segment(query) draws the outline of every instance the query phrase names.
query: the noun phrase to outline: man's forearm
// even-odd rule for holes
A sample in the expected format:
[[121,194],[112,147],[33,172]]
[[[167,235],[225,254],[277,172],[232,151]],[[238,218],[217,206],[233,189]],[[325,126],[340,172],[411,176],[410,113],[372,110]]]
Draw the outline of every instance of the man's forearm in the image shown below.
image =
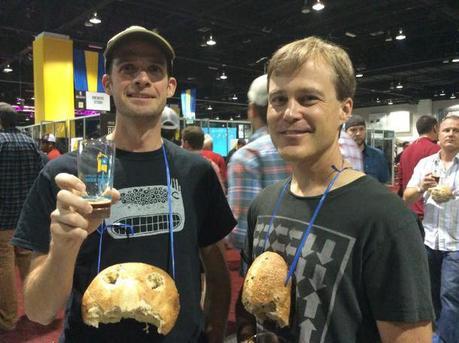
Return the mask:
[[223,248],[220,243],[207,248],[207,253],[203,253],[203,259],[206,276],[206,293],[204,309],[206,320],[206,332],[209,343],[223,342],[226,328],[231,298],[231,284],[229,274],[224,257]]
[[424,192],[420,187],[407,187],[404,192],[403,195],[403,199],[405,203],[407,206],[411,205],[419,199],[421,198]]
[[44,325],[49,324],[55,317],[57,312],[66,304],[72,288],[73,276],[76,258],[79,250],[71,249],[55,249],[52,243],[48,255],[35,255],[32,261],[31,271],[24,285],[24,299],[25,311],[29,319]]

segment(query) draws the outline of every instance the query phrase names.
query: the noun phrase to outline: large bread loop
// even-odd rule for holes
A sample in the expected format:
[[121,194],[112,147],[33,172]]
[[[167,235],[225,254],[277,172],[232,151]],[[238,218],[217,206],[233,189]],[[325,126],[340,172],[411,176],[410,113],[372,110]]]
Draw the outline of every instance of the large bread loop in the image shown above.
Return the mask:
[[267,251],[258,256],[253,262],[246,275],[243,286],[242,298],[242,302],[247,311],[255,316],[258,320],[262,322],[268,319],[274,320],[281,327],[289,326],[289,320],[291,301],[291,279],[285,287],[285,281],[288,271],[288,267],[283,257],[276,253]]
[[82,314],[83,320],[86,324],[97,328],[100,323],[115,323],[124,318],[131,318],[141,322],[149,323],[156,326],[158,333],[165,335],[171,331],[178,316],[180,308],[178,291],[172,278],[162,269],[143,263],[123,263],[110,266],[99,273],[93,280],[85,292],[82,301]]

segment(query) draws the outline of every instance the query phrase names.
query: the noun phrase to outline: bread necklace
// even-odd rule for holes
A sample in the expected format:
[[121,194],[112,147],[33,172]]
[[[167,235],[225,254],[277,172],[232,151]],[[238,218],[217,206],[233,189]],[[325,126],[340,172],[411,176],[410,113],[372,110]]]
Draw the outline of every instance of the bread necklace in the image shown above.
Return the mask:
[[[318,215],[320,210],[337,178],[344,170],[349,169],[348,167],[343,168],[339,169],[334,165],[332,165],[332,169],[337,172],[329,183],[321,197],[318,204],[314,210],[306,230],[303,233],[301,241],[298,247],[297,247],[294,259],[290,267],[285,281],[285,285],[287,285],[289,280],[293,274],[295,270],[303,247]],[[288,185],[291,183],[291,178],[289,178],[282,189],[280,194],[276,201],[270,220],[267,232],[266,231],[265,237],[263,251],[266,251],[266,245],[273,226],[273,222],[276,216]]]
[[[163,158],[165,166],[166,174],[167,187],[168,209],[168,222],[170,242],[171,265],[172,273],[172,277],[175,281],[175,261],[174,242],[173,223],[172,200],[171,180],[170,171],[168,160],[164,143],[163,142],[162,147]],[[97,231],[99,235],[98,260],[97,271],[98,275],[100,271],[103,234],[108,227],[104,220],[103,223],[98,227]],[[125,232],[129,237],[129,232],[134,235],[134,229],[132,225],[120,223],[114,223],[109,227],[123,227],[129,230]]]

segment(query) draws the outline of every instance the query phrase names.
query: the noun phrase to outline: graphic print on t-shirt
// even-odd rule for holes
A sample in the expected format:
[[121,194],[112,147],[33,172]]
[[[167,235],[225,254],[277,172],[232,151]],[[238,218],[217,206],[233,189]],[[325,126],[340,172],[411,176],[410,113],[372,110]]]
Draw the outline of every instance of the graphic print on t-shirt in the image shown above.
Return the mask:
[[[337,291],[350,257],[356,239],[341,232],[314,225],[302,249],[295,272],[296,284],[296,305],[291,304],[295,309],[294,325],[298,327],[299,333],[299,342],[303,343],[324,341],[327,333],[328,327],[335,303]],[[277,252],[286,257],[288,265],[292,263],[303,234],[307,227],[308,223],[303,221],[277,216],[273,222],[273,227],[266,245],[266,250]],[[271,216],[258,216],[255,230],[253,244],[255,256],[262,254],[266,234],[268,230]]]
[[[125,239],[129,236],[134,237],[148,236],[162,234],[167,234],[169,231],[169,220],[168,193],[166,185],[155,185],[153,186],[145,186],[125,188],[120,190],[121,198],[117,204],[112,205],[111,212],[111,216],[106,222],[108,229],[108,233],[115,239]],[[172,212],[174,233],[183,230],[185,217],[183,200],[181,192],[181,187],[176,179],[171,179],[172,203]],[[132,227],[132,231],[128,227]]]

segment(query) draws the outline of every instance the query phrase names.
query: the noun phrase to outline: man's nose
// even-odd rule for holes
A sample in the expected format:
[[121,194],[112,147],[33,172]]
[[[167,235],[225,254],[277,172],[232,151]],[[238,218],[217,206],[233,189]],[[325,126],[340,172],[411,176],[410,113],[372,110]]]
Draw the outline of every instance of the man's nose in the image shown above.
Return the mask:
[[301,114],[300,109],[301,107],[299,103],[293,99],[289,101],[287,106],[285,110],[285,115],[286,119],[296,119],[301,118]]
[[151,81],[148,74],[145,70],[140,70],[137,74],[134,81],[135,81],[135,83],[142,86],[146,86],[146,85],[151,83]]

